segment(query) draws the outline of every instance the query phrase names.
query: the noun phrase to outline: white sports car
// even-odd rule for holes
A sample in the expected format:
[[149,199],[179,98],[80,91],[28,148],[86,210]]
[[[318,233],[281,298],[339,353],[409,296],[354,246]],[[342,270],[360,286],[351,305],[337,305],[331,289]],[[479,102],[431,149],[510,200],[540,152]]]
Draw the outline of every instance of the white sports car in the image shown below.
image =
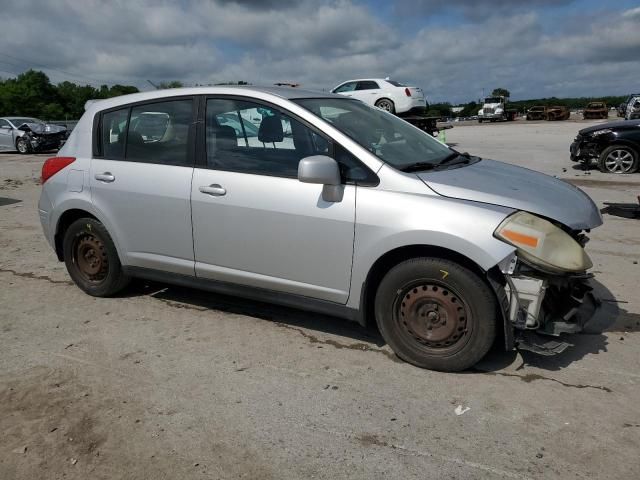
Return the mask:
[[344,82],[331,90],[332,93],[340,94],[358,99],[366,103],[396,114],[407,113],[422,113],[426,110],[427,104],[423,93],[420,88],[407,86],[399,82],[388,79],[357,79]]

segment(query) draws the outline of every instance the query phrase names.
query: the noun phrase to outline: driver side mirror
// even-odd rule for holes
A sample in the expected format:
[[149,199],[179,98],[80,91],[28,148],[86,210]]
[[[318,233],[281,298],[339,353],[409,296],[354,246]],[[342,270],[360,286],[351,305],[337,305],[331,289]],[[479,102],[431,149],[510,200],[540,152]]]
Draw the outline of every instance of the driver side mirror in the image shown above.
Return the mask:
[[323,185],[322,196],[323,200],[330,202],[340,202],[343,196],[344,188],[341,183],[341,176],[338,164],[333,158],[323,155],[315,155],[304,158],[299,162],[298,169],[298,181],[305,183],[319,184]]

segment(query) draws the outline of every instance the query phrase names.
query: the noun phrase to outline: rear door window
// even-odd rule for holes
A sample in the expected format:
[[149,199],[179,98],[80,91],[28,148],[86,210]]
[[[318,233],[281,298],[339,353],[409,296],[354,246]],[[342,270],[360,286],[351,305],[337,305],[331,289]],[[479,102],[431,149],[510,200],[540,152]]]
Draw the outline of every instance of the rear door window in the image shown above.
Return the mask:
[[364,90],[379,89],[379,85],[374,81],[359,81],[357,85],[356,91],[357,90]]
[[183,166],[190,166],[189,153],[189,133],[190,127],[193,122],[193,102],[190,98],[135,106],[131,110],[127,133],[126,148],[126,160],[130,161]]

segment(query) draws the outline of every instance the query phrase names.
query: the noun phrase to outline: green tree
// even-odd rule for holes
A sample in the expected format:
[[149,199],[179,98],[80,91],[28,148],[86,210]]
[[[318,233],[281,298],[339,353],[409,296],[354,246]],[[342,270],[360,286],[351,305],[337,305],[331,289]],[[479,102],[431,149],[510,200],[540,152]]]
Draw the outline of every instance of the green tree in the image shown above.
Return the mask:
[[429,105],[429,109],[427,113],[428,116],[449,117],[451,116],[451,104],[447,102],[441,103],[434,103]]
[[492,92],[491,96],[502,96],[508,98],[510,97],[510,93],[507,89],[501,88],[495,88]]
[[[21,74],[17,78],[6,80],[0,84],[0,107],[5,115],[12,114],[17,115],[38,116],[43,114],[47,105],[54,104],[59,104],[56,90],[51,84],[47,75],[39,71],[29,70]],[[51,106],[47,110],[51,111]]]
[[173,80],[175,81],[161,82],[157,85],[159,89],[180,88],[184,87],[184,85],[181,81]]
[[459,112],[458,116],[463,117],[469,117],[477,114],[481,106],[474,101],[471,101],[464,106],[463,110]]
[[66,81],[53,86],[46,74],[40,71],[29,70],[19,75],[15,78],[0,80],[0,116],[17,115],[33,116],[48,120],[77,119],[83,114],[86,101],[92,99],[101,99],[138,92],[136,86],[120,85],[107,86],[103,84],[98,90],[90,85],[79,85]]

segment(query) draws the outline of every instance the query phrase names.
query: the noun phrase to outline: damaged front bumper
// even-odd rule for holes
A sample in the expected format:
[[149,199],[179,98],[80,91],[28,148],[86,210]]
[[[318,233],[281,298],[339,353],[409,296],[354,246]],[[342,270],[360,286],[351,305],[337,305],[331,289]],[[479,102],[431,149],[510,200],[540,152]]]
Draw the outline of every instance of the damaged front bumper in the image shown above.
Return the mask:
[[[600,302],[593,293],[591,282],[593,275],[588,273],[574,274],[551,274],[540,271],[518,261],[515,255],[502,270],[506,281],[505,290],[508,302],[508,310],[504,314],[513,331],[515,343],[521,348],[544,354],[558,353],[569,345],[554,339],[549,340],[549,336],[558,337],[564,333],[580,333],[598,310]],[[541,340],[541,336],[531,335],[532,332],[547,336],[547,340]]]

